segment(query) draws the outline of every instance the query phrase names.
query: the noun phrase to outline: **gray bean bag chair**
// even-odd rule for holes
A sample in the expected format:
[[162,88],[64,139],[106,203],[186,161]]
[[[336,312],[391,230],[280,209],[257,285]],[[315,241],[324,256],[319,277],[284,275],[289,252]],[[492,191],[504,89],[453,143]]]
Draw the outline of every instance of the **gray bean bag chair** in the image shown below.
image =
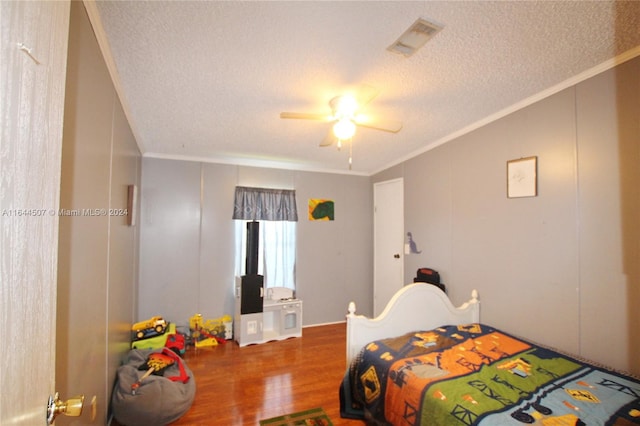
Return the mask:
[[113,416],[123,426],[159,426],[166,425],[182,417],[190,408],[195,397],[196,384],[192,373],[182,359],[169,350],[165,348],[165,353],[174,355],[175,363],[162,371],[160,375],[151,375],[143,379],[136,390],[132,392],[132,387],[145,373],[147,369],[138,369],[146,364],[149,354],[164,350],[138,349],[131,350],[124,361],[122,366],[118,368],[116,381],[111,400]]

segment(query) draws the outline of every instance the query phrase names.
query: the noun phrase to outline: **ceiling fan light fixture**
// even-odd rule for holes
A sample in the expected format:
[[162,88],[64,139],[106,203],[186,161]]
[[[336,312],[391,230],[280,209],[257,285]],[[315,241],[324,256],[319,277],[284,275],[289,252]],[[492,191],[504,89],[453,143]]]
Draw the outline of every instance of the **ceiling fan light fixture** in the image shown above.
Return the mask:
[[347,140],[352,138],[355,133],[356,127],[355,123],[351,119],[347,118],[342,118],[335,123],[333,127],[333,132],[336,137],[340,140]]
[[355,98],[349,95],[345,95],[340,97],[337,109],[338,114],[344,117],[352,117],[358,109],[358,104]]
[[330,104],[332,111],[333,116],[333,120],[338,120],[346,118],[352,119],[355,114],[359,108],[358,102],[353,96],[349,95],[343,95],[341,96],[337,96],[330,100]]

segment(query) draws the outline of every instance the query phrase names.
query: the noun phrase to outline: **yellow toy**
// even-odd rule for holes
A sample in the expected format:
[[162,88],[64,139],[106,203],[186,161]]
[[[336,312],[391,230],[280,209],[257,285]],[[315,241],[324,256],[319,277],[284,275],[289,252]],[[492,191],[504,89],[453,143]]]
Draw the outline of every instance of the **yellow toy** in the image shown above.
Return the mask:
[[228,314],[220,318],[204,320],[201,314],[196,314],[191,317],[189,322],[191,335],[197,348],[215,346],[232,338],[232,318]]
[[150,319],[136,323],[132,327],[132,333],[135,339],[140,339],[147,338],[160,335],[164,333],[167,326],[167,322],[160,316],[154,316],[150,318]]
[[168,336],[176,333],[176,327],[174,323],[169,323],[166,329],[166,333],[159,335],[143,339],[136,340],[134,339],[131,344],[132,349],[159,349],[163,348],[166,344]]

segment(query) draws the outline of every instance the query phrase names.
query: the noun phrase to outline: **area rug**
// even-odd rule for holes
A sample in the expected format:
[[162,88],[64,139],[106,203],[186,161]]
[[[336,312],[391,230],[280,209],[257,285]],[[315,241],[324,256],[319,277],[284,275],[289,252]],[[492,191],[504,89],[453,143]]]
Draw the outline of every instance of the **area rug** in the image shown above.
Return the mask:
[[322,408],[315,408],[309,410],[288,414],[260,421],[260,426],[333,426],[333,424]]

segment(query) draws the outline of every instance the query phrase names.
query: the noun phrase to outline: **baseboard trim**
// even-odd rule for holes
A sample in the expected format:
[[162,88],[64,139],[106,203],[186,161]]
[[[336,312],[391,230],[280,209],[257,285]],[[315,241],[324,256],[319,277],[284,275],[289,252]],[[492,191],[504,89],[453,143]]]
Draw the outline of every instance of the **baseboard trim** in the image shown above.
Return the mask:
[[305,328],[309,328],[321,326],[332,325],[344,323],[346,323],[346,320],[342,320],[342,321],[331,322],[315,324],[307,325],[302,326],[303,330]]

